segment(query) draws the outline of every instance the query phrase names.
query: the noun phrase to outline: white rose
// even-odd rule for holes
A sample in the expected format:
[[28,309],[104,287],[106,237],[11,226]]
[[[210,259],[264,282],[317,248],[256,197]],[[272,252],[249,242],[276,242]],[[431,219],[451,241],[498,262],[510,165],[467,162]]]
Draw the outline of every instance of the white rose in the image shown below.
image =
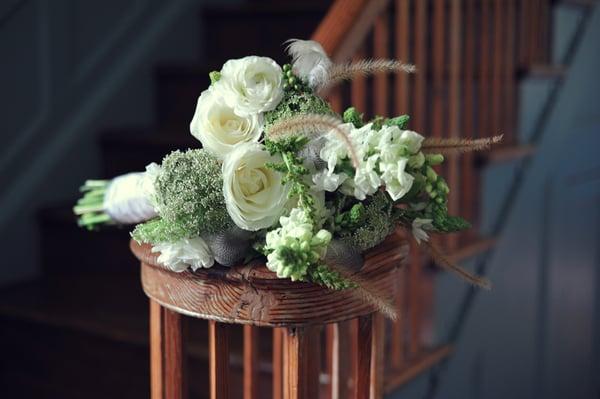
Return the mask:
[[260,113],[274,109],[279,103],[283,96],[283,73],[281,67],[273,60],[267,57],[249,56],[239,59],[229,60],[223,66],[220,79],[215,85],[215,89],[224,96],[226,103],[235,110],[236,114],[243,116]]
[[152,253],[160,252],[161,253],[157,260],[166,267],[173,271],[178,272],[184,271],[190,266],[194,271],[200,268],[211,268],[214,264],[214,258],[206,242],[200,237],[188,239],[183,239],[173,243],[160,243],[153,246]]
[[261,136],[262,126],[262,115],[252,114],[245,116],[240,116],[235,113],[232,107],[228,106],[223,99],[212,86],[211,88],[203,92],[198,99],[195,113],[190,125],[191,134],[202,142],[202,146],[218,157],[222,158],[233,149],[235,145],[241,142],[257,142]]
[[225,157],[223,165],[223,191],[227,209],[230,216],[237,226],[245,230],[255,231],[272,226],[276,222],[283,212],[288,199],[288,191],[282,182],[282,175],[266,166],[267,162],[276,162],[281,161],[268,153],[263,146],[257,143],[244,143],[239,145]]

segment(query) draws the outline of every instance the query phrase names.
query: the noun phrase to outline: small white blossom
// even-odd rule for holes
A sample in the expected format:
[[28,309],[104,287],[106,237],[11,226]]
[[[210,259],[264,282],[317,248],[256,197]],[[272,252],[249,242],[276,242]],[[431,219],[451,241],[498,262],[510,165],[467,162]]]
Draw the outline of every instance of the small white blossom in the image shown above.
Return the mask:
[[312,177],[312,181],[314,184],[314,189],[317,191],[324,191],[333,192],[349,177],[344,173],[337,174],[330,172],[332,171],[327,169],[316,172]]
[[157,259],[163,265],[173,271],[178,272],[184,271],[190,266],[194,271],[200,268],[211,268],[214,264],[214,258],[206,242],[200,237],[188,239],[182,239],[174,243],[161,243],[153,245],[152,252],[155,253],[159,252],[161,253]]
[[[331,233],[325,229],[321,229],[315,235],[312,223],[304,210],[297,208],[293,208],[289,216],[282,216],[280,219],[280,227],[267,233],[265,249],[271,252],[267,256],[267,261],[266,265],[268,269],[276,273],[279,278],[289,278],[293,281],[301,280],[306,276],[308,265],[317,261],[325,256],[327,248],[332,237]],[[290,260],[283,255],[287,251],[293,251],[298,254],[302,254],[303,259],[295,263],[288,263]]]
[[427,219],[415,218],[412,223],[412,233],[415,239],[419,244],[423,241],[429,241],[429,236],[425,230],[432,230],[435,228],[432,224],[432,219]]

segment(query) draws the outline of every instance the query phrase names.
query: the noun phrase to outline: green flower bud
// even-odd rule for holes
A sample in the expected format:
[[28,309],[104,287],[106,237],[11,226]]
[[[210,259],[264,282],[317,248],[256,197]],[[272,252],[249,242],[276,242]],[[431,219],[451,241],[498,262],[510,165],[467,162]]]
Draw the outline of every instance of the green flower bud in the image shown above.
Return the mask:
[[210,82],[211,80],[211,85],[219,81],[221,77],[221,73],[218,71],[211,71],[209,74]]
[[436,182],[438,177],[438,176],[434,169],[428,166],[426,172],[427,179],[431,182]]
[[427,154],[426,156],[426,160],[427,164],[433,166],[441,164],[444,160],[444,156],[441,154]]

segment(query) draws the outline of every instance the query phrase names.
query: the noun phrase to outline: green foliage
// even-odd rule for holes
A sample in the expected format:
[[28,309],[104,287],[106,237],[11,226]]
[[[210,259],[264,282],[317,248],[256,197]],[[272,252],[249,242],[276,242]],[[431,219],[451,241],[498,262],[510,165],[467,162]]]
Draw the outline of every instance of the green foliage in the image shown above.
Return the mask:
[[227,212],[222,191],[221,163],[212,155],[203,149],[195,149],[184,152],[176,151],[163,158],[162,171],[157,177],[154,184],[157,195],[157,205],[159,213],[164,222],[172,226],[173,231],[185,231],[185,236],[190,237],[205,233],[212,233],[221,231],[233,225]]
[[309,280],[315,283],[326,287],[332,290],[341,290],[349,288],[356,288],[356,284],[347,280],[338,272],[332,269],[327,266],[322,264],[319,264],[314,266],[309,269],[308,274]]
[[181,239],[188,237],[188,233],[186,229],[177,223],[170,223],[161,218],[157,218],[137,225],[132,233],[133,239],[140,243],[147,243],[156,244],[166,242],[175,242]]
[[470,223],[460,217],[448,215],[448,210],[446,204],[432,203],[426,210],[426,218],[432,219],[432,224],[438,232],[448,233],[460,231],[467,229],[471,227]]
[[301,136],[292,136],[277,140],[265,140],[266,149],[273,155],[278,153],[282,158],[283,162],[279,163],[268,163],[267,167],[284,174],[283,183],[290,185],[289,198],[298,198],[298,203],[300,207],[306,211],[310,219],[314,224],[316,212],[315,205],[315,201],[310,191],[310,187],[306,181],[305,176],[311,172],[303,165],[303,159],[296,155],[308,142],[308,138]]
[[343,121],[346,123],[352,123],[356,128],[360,128],[364,125],[363,118],[363,114],[361,114],[353,107],[351,107],[345,110],[343,114]]
[[341,238],[347,243],[362,252],[371,248],[379,244],[394,230],[395,222],[392,216],[392,202],[384,192],[378,192],[371,197],[369,202],[365,206],[363,218],[362,216],[363,223],[354,229],[342,231]]
[[406,126],[410,118],[409,115],[402,115],[400,116],[388,119],[385,120],[384,125],[389,126],[397,126],[402,130],[406,129]]
[[364,204],[359,202],[355,204],[347,211],[341,212],[334,216],[335,231],[346,231],[355,229],[365,223],[366,215],[366,210]]

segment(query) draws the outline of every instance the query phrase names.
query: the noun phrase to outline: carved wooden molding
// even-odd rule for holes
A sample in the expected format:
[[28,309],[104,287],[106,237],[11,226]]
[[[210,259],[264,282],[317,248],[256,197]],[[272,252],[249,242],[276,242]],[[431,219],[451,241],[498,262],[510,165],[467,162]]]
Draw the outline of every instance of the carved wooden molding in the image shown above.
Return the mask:
[[[333,291],[314,284],[280,279],[263,264],[255,263],[229,268],[217,265],[209,269],[176,273],[159,266],[156,260],[159,254],[151,253],[151,245],[141,245],[131,240],[131,250],[142,263],[141,270],[142,285],[146,295],[163,306],[185,315],[224,322],[276,327],[281,326],[302,326],[343,321],[372,313],[375,309],[349,290]],[[358,274],[361,278],[366,279],[378,290],[393,296],[397,285],[394,278],[396,269],[404,264],[407,257],[408,245],[395,235],[391,235],[388,239],[365,254],[365,265]]]

